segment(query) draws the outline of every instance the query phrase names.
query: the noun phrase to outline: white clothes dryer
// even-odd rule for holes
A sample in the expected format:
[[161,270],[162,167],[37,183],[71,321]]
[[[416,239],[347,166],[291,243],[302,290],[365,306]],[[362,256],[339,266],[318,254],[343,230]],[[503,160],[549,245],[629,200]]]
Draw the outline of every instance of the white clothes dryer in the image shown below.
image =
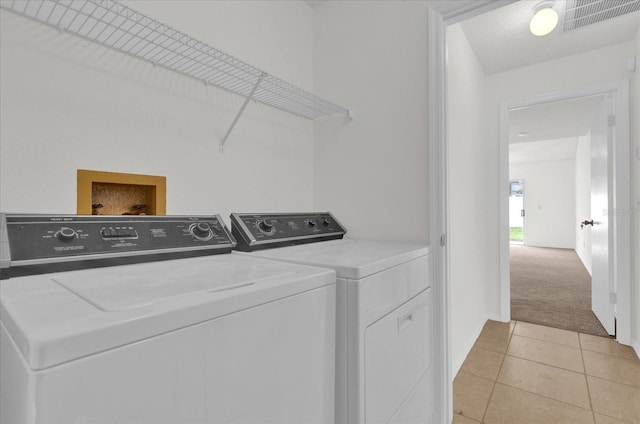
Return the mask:
[[287,262],[331,268],[337,272],[336,415],[336,423],[363,424],[433,424],[434,402],[434,374],[432,361],[433,303],[430,247],[421,244],[342,239],[346,231],[330,213],[294,213],[272,214],[235,213],[231,215],[232,233],[237,240],[236,253]]
[[228,254],[235,243],[219,216],[181,217],[105,217],[0,215],[2,222],[3,279],[0,283],[0,420],[3,424],[162,423],[327,423],[334,420],[335,272],[331,270]]

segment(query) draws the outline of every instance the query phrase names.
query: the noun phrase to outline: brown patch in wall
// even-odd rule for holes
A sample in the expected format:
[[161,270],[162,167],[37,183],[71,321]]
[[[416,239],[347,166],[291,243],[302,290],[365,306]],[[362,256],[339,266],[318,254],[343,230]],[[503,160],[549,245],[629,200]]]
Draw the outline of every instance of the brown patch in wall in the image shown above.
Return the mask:
[[93,182],[92,185],[92,205],[94,214],[103,215],[144,214],[151,215],[156,213],[153,207],[153,202],[155,187],[151,186],[125,184],[99,183]]

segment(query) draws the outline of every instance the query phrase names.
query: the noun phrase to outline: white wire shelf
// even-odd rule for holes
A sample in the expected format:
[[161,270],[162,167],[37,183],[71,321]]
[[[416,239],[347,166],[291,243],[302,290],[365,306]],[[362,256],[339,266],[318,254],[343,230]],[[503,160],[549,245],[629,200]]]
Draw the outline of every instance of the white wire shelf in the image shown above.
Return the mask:
[[309,119],[331,116],[350,117],[349,110],[330,102],[263,71],[215,48],[157,21],[113,0],[0,0],[0,7],[72,34],[144,60],[173,71],[242,96],[247,99],[220,145],[223,145],[249,100],[255,101]]

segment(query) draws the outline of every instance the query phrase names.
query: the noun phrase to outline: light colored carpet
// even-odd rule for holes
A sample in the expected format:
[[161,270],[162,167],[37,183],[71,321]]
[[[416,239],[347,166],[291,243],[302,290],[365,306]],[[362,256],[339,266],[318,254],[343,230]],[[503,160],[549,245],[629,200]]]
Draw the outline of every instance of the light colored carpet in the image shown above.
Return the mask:
[[591,277],[573,249],[540,248],[518,245],[512,245],[510,249],[511,277],[511,313],[512,319],[601,336],[607,336],[606,332],[591,310]]

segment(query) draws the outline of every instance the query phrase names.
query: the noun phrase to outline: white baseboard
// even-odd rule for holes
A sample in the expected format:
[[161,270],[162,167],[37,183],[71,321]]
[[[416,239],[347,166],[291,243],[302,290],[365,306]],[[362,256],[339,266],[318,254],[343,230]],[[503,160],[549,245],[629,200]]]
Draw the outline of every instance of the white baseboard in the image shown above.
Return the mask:
[[490,320],[500,322],[509,322],[507,321],[503,321],[500,315],[498,314],[493,314],[489,313],[491,314],[487,314],[486,318],[485,323],[486,321],[486,320]]
[[636,340],[632,340],[631,342],[631,346],[634,350],[637,356],[640,358],[640,341]]

